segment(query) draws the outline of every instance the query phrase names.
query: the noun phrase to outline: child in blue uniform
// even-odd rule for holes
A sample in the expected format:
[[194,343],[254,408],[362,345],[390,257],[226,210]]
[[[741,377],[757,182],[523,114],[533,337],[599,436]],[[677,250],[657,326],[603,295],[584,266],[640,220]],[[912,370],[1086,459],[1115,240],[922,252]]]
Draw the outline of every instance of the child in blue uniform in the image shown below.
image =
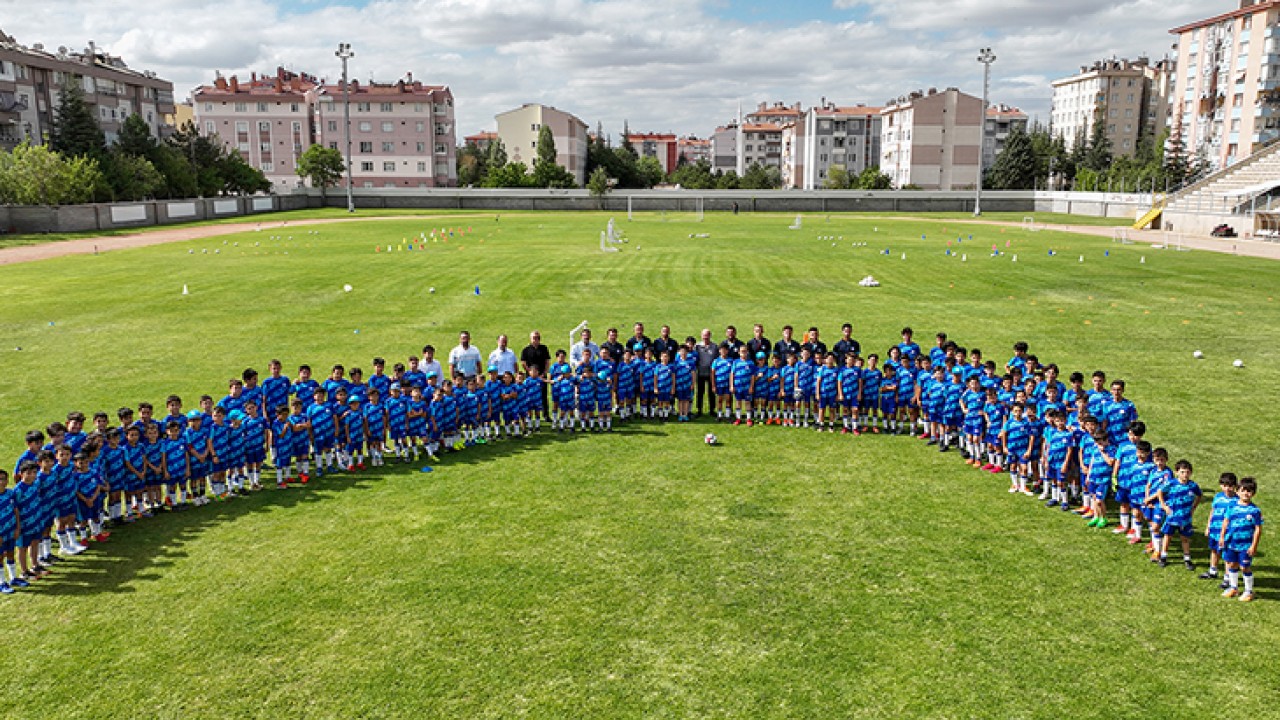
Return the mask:
[[578,376],[576,381],[577,393],[576,401],[577,405],[578,428],[583,432],[594,431],[596,427],[595,412],[596,407],[595,386],[595,367],[585,362],[579,366]]
[[104,533],[99,522],[99,504],[105,485],[101,475],[90,466],[90,456],[83,451],[75,455],[72,477],[75,491],[77,520],[82,526],[87,525],[88,531],[88,539],[98,542],[105,542],[109,536]]
[[[268,440],[273,452],[272,463],[276,471],[277,489],[286,489],[292,479],[292,455],[294,446],[293,433],[293,426],[289,419],[289,407],[282,404],[276,408],[275,420],[271,424],[268,431]],[[295,401],[299,410],[301,410],[301,401]]]
[[232,468],[228,462],[231,442],[230,427],[227,423],[226,411],[219,405],[212,410],[213,421],[209,429],[209,439],[211,467],[212,491],[215,500],[226,500],[230,495],[226,477]]
[[165,504],[169,507],[181,506],[186,503],[187,484],[190,459],[187,445],[182,433],[183,424],[176,420],[169,420],[165,423],[166,437],[162,443],[163,455],[163,469],[166,492]]
[[668,351],[664,351],[660,354],[658,363],[654,368],[653,381],[655,405],[658,419],[667,420],[671,415],[674,384],[674,369],[671,363],[672,359]]
[[1116,380],[1111,383],[1111,397],[1103,404],[1103,415],[1100,419],[1104,422],[1112,444],[1116,444],[1122,441],[1127,435],[1130,425],[1138,420],[1138,414],[1134,403],[1124,397],[1125,385],[1124,380]]
[[394,381],[389,387],[389,395],[384,404],[387,415],[387,428],[392,450],[396,457],[403,461],[407,461],[408,452],[407,435],[407,418],[408,406],[407,401],[403,396],[401,385]]
[[573,429],[574,421],[577,411],[575,393],[575,378],[571,368],[565,359],[566,355],[565,351],[559,349],[556,354],[556,361],[551,366],[549,372],[552,384],[552,393],[557,433]]
[[147,504],[150,500],[146,456],[146,452],[141,440],[141,426],[131,425],[125,429],[125,443],[121,446],[121,458],[127,485],[135,490],[132,495],[133,510],[130,516],[134,520],[144,517],[150,517],[151,513],[147,508]]
[[414,385],[410,390],[410,398],[406,404],[406,457],[411,450],[415,462],[419,460],[422,445],[429,439],[428,422],[428,405],[424,398],[422,389]]
[[343,429],[345,441],[345,458],[347,462],[347,471],[352,472],[365,469],[364,456],[364,449],[367,435],[366,420],[361,408],[361,401],[359,397],[352,396],[347,400],[348,410],[343,421]]
[[[296,397],[290,404],[290,413],[287,418],[291,426],[291,439],[292,445],[290,455],[297,465],[298,475],[298,481],[303,484],[309,483],[310,464],[311,426],[306,414],[307,402],[301,397]],[[311,387],[311,396],[314,397],[315,389]]]
[[327,390],[318,387],[313,393],[313,402],[304,410],[310,427],[309,437],[311,447],[315,457],[317,477],[322,477],[326,471],[333,472],[337,463],[336,452],[340,428],[332,406],[328,400]]
[[782,414],[781,424],[793,427],[797,425],[797,378],[799,370],[799,359],[796,353],[787,353],[785,362],[780,371],[780,402]]
[[677,421],[682,422],[688,422],[691,418],[691,405],[693,396],[696,372],[696,358],[690,357],[687,345],[682,345],[678,348],[676,357],[671,364],[673,380],[673,390],[676,403]]
[[716,401],[715,406],[717,419],[725,423],[731,418],[733,401],[732,390],[732,377],[735,359],[729,356],[731,348],[727,345],[720,345],[718,349],[718,357],[712,361],[711,371]]
[[14,552],[19,536],[19,523],[15,492],[8,487],[9,475],[7,471],[0,469],[0,556],[3,560],[6,574],[0,574],[0,594],[12,594],[15,590],[14,583],[22,578],[18,571],[14,558]]
[[384,458],[387,418],[386,408],[382,402],[382,392],[370,382],[368,390],[367,400],[361,408],[365,418],[367,437],[367,447],[371,466],[376,467],[385,465]]
[[165,451],[164,445],[165,439],[158,422],[148,425],[145,429],[145,441],[143,445],[143,453],[146,470],[146,486],[148,501],[152,512],[170,507],[166,502]]
[[844,367],[839,369],[837,377],[837,391],[842,426],[841,434],[859,434],[859,419],[860,399],[862,392],[863,377],[862,370],[862,359],[853,353],[844,357]]
[[733,361],[730,383],[734,404],[734,425],[751,424],[751,403],[752,397],[751,386],[755,371],[755,365],[750,358],[749,351],[745,345],[739,348],[739,357]]
[[1263,521],[1261,511],[1252,503],[1257,490],[1255,478],[1249,477],[1241,478],[1236,491],[1237,500],[1225,517],[1218,541],[1227,567],[1228,588],[1223,593],[1224,597],[1235,597],[1238,593],[1240,574],[1244,579],[1244,593],[1238,597],[1243,603],[1254,600],[1254,583],[1252,564],[1257,552]]
[[1237,503],[1236,490],[1238,483],[1236,475],[1230,472],[1225,472],[1219,477],[1220,490],[1215,495],[1212,501],[1211,511],[1206,527],[1205,534],[1210,552],[1208,570],[1199,576],[1200,579],[1216,579],[1218,575],[1218,565],[1221,554],[1220,538],[1223,524],[1232,505]]
[[18,480],[13,491],[14,502],[17,514],[16,554],[21,575],[21,584],[16,580],[12,583],[16,587],[24,587],[31,582],[48,574],[48,569],[39,561],[42,538],[41,524],[43,517],[40,490],[38,484],[39,465],[34,461],[25,461],[18,469]]
[[1119,527],[1112,531],[1116,534],[1132,535],[1134,497],[1136,493],[1133,485],[1138,461],[1136,443],[1140,441],[1145,433],[1145,424],[1138,422],[1129,425],[1125,438],[1117,443],[1113,443],[1112,455],[1115,461],[1113,467],[1113,485],[1116,489],[1115,498],[1119,508]]
[[983,454],[982,438],[984,429],[982,412],[985,396],[980,387],[979,379],[975,376],[970,376],[966,382],[967,388],[961,395],[960,400],[963,419],[962,432],[964,438],[962,448],[966,463],[979,468],[982,464],[981,458]]
[[1007,407],[999,401],[998,392],[995,388],[987,389],[987,394],[982,413],[986,431],[987,464],[983,466],[983,469],[996,474],[1002,471],[1006,461],[1003,451],[1003,445],[1000,439],[999,434],[1003,428],[1007,414]]
[[205,425],[203,412],[193,409],[187,416],[188,426],[183,436],[188,447],[189,461],[188,495],[191,503],[197,506],[207,504],[208,500],[205,494],[207,480],[212,471],[213,463],[210,431]]
[[899,427],[898,420],[898,389],[897,378],[898,366],[891,367],[887,365],[883,369],[883,376],[880,381],[879,398],[879,412],[888,432],[898,434]]
[[1025,495],[1032,495],[1027,486],[1027,479],[1030,474],[1031,450],[1030,424],[1025,415],[1025,403],[1016,401],[1012,406],[1009,415],[1005,420],[999,435],[1001,442],[1001,452],[1008,458],[1007,462],[1011,483],[1008,493],[1021,492]]
[[270,419],[264,416],[259,405],[251,400],[246,402],[243,412],[244,416],[241,427],[243,432],[245,473],[252,490],[261,490],[261,470],[266,458],[267,436]]
[[1184,459],[1178,461],[1175,467],[1175,481],[1167,484],[1157,495],[1156,502],[1160,504],[1166,516],[1161,528],[1162,541],[1158,549],[1158,563],[1162,568],[1167,566],[1167,554],[1170,535],[1175,533],[1179,535],[1182,547],[1184,566],[1189,570],[1194,570],[1190,552],[1190,540],[1193,533],[1193,516],[1202,496],[1199,486],[1192,481],[1192,464]]

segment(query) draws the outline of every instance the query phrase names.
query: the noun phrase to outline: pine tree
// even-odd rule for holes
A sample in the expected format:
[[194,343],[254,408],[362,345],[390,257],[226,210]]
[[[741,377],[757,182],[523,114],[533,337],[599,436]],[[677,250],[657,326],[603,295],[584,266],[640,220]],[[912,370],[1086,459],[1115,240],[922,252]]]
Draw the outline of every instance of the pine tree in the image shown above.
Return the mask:
[[103,132],[87,102],[78,76],[72,76],[64,82],[59,92],[59,105],[55,114],[49,141],[50,148],[66,157],[88,157],[101,161],[107,156],[107,146]]
[[1010,190],[1033,189],[1036,183],[1038,162],[1030,137],[1021,127],[1015,126],[1010,132],[1001,151],[989,171],[985,181],[990,188],[998,190]]

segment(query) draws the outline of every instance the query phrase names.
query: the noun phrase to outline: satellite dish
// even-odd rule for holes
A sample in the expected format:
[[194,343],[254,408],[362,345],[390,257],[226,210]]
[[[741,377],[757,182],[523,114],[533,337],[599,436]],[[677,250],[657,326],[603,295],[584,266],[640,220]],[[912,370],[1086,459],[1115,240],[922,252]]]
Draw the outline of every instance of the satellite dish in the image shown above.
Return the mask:
[[58,51],[59,55],[66,55],[68,51],[68,49],[64,46],[59,46]]

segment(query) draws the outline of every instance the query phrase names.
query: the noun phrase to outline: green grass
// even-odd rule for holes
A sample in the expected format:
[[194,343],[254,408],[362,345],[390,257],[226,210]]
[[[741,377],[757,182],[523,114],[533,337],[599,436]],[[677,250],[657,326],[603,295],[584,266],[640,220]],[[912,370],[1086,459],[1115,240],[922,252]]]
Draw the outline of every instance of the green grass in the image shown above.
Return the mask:
[[[169,515],[116,532],[108,546],[66,562],[36,590],[0,600],[11,621],[0,666],[23,717],[931,717],[1120,718],[1271,716],[1280,698],[1273,651],[1280,639],[1280,583],[1267,536],[1257,565],[1261,603],[1231,603],[1178,567],[1159,571],[1114,537],[1004,492],[1006,482],[903,438],[818,435],[791,429],[635,424],[610,437],[539,436],[448,456],[430,475],[400,466]],[[1222,470],[1259,475],[1263,512],[1271,507],[1280,424],[1266,406],[1280,391],[1280,264],[1228,255],[1170,252],[1065,234],[833,215],[796,233],[782,215],[617,218],[631,241],[617,255],[598,252],[598,235],[609,214],[503,214],[501,220],[474,218],[472,233],[413,252],[384,252],[428,225],[416,218],[327,228],[281,241],[264,232],[0,268],[0,363],[8,377],[0,392],[0,457],[15,457],[22,432],[64,414],[223,390],[227,377],[278,356],[287,366],[367,365],[373,355],[401,358],[430,341],[446,351],[465,327],[486,352],[501,331],[521,341],[536,326],[554,349],[584,317],[597,329],[668,322],[678,337],[727,324],[819,325],[830,343],[847,319],[867,350],[886,348],[907,323],[926,341],[937,329],[1003,360],[1016,339],[1063,367],[1125,378],[1156,443],[1193,460],[1206,490]],[[701,444],[708,428],[722,436],[721,448]],[[884,286],[856,286],[869,273]]]

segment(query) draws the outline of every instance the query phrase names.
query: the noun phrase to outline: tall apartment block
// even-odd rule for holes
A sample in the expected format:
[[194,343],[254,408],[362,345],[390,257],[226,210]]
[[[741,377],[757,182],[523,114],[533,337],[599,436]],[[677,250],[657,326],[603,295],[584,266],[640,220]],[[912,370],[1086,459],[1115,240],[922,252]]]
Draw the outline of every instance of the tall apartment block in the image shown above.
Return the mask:
[[172,83],[157,77],[154,72],[130,69],[121,58],[110,54],[90,43],[83,51],[77,52],[61,47],[55,52],[48,51],[39,43],[26,47],[0,30],[0,148],[9,150],[25,140],[40,145],[49,134],[57,108],[60,89],[69,83],[77,83],[83,88],[86,101],[96,115],[108,142],[114,142],[125,119],[134,113],[143,118],[157,137],[167,136],[173,129],[165,120],[175,112]]
[[1280,1],[1240,0],[1238,8],[1170,30],[1177,39],[1177,70],[1171,102],[1171,134],[1179,135],[1186,152],[1193,155],[1203,155],[1213,170],[1227,167],[1280,136]]
[[1062,137],[1069,150],[1082,140],[1087,142],[1094,132],[1095,123],[1101,122],[1115,156],[1132,156],[1145,138],[1157,138],[1166,126],[1168,117],[1168,79],[1172,70],[1172,62],[1162,61],[1151,63],[1148,58],[1141,57],[1136,60],[1120,59],[1103,60],[1081,68],[1078,74],[1054,81],[1050,128],[1051,132]]

